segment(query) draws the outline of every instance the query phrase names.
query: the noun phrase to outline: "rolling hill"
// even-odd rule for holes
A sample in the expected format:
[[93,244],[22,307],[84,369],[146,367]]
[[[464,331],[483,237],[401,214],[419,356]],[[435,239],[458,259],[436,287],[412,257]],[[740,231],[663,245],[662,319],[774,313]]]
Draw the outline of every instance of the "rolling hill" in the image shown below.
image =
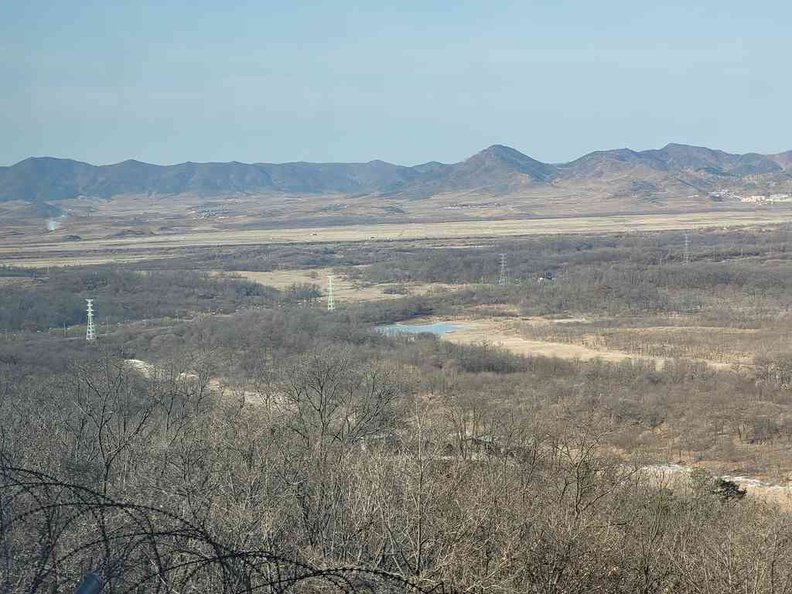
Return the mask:
[[73,160],[44,157],[27,159],[9,167],[0,167],[0,201],[22,201],[32,203],[51,203],[83,196],[105,200],[124,195],[142,195],[163,198],[187,194],[196,196],[215,197],[280,193],[305,194],[338,194],[355,197],[421,199],[447,194],[466,195],[507,196],[539,191],[543,188],[564,188],[572,192],[577,188],[600,188],[604,197],[632,197],[638,200],[664,199],[696,193],[708,195],[718,191],[745,194],[792,191],[792,151],[774,155],[752,153],[740,155],[707,148],[670,143],[662,149],[639,151],[624,149],[593,152],[571,162],[558,164],[543,163],[506,146],[494,145],[459,163],[447,164],[432,162],[410,167],[375,161],[364,163],[184,163],[165,167],[132,160],[110,165],[97,166]]

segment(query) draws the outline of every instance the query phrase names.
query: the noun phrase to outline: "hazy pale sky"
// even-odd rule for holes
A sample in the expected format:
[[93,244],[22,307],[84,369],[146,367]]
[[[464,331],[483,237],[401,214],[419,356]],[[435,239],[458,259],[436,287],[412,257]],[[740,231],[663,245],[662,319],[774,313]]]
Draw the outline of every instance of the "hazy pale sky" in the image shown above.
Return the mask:
[[403,1],[390,3],[329,1],[82,0],[0,0],[0,164],[8,165],[29,156],[58,156],[105,164],[130,158],[164,164],[188,161],[389,161],[408,165],[433,160],[456,162],[493,143],[506,144],[543,161],[566,161],[593,150],[624,147],[647,149],[678,141],[738,152],[777,152],[792,149],[792,3],[786,0],[748,2],[744,0],[577,0]]

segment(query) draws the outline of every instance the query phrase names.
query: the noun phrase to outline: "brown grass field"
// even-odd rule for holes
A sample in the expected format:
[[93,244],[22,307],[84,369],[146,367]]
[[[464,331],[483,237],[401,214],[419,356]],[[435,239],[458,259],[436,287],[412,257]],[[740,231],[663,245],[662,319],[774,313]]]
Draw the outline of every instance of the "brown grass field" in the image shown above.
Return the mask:
[[0,264],[30,267],[128,262],[166,257],[176,250],[203,248],[272,244],[331,243],[378,241],[400,242],[407,241],[492,239],[536,235],[618,233],[688,229],[771,225],[792,221],[792,211],[773,209],[746,211],[718,211],[681,214],[650,214],[509,220],[486,220],[428,223],[403,223],[303,228],[285,228],[262,230],[227,230],[195,229],[191,232],[116,238],[98,237],[74,241],[64,240],[61,234],[70,232],[65,228],[58,231],[59,235],[51,234],[31,237],[0,233]]
[[[285,289],[294,284],[317,284],[324,292],[327,281],[327,277],[330,273],[334,273],[334,290],[336,298],[343,302],[362,302],[396,298],[403,298],[405,294],[388,294],[385,290],[396,285],[392,283],[383,283],[375,285],[363,285],[352,280],[330,268],[315,268],[307,270],[280,270],[267,272],[251,271],[214,271],[211,275],[229,277],[238,276],[254,282],[280,289]],[[402,286],[408,291],[407,295],[414,296],[444,292],[459,287],[454,285],[444,285],[436,283],[410,283]]]

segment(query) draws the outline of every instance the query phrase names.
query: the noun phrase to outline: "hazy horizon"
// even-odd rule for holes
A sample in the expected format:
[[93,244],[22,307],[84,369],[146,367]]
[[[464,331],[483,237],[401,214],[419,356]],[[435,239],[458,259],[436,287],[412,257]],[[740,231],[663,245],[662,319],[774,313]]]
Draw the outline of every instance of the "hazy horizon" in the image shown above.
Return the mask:
[[406,166],[430,161],[457,162],[492,144],[505,144],[546,163],[567,162],[592,151],[627,147],[641,151],[674,142],[738,152],[778,153],[792,149],[792,124],[786,116],[792,83],[785,74],[791,6],[780,1],[755,4],[706,0],[692,7],[676,0],[660,6],[637,6],[624,0],[599,3],[498,2],[494,3],[404,2],[397,8],[361,8],[349,1],[327,5],[307,1],[287,10],[268,2],[223,8],[207,2],[116,3],[88,6],[35,0],[0,8],[0,47],[6,59],[0,66],[7,88],[0,98],[0,130],[7,141],[0,149],[0,164],[10,165],[31,156],[52,156],[105,165],[131,159],[163,165],[184,162],[365,162],[377,159]]

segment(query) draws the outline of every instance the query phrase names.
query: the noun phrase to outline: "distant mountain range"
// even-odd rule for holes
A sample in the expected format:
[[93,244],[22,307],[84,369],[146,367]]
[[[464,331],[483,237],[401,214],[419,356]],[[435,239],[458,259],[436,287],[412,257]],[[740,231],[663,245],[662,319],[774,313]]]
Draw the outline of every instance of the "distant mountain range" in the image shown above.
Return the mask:
[[447,164],[432,162],[410,167],[375,161],[364,163],[192,163],[162,166],[131,160],[112,165],[96,166],[73,160],[44,157],[27,159],[9,167],[0,167],[0,201],[19,200],[34,203],[48,203],[85,196],[107,199],[120,195],[155,195],[163,197],[188,193],[209,196],[279,192],[292,193],[337,193],[363,196],[420,199],[443,193],[501,195],[513,194],[547,186],[606,185],[616,195],[650,195],[697,191],[705,193],[725,188],[754,190],[759,187],[784,187],[792,183],[792,151],[771,155],[753,153],[738,155],[702,147],[671,144],[659,150],[636,151],[625,149],[593,152],[571,162],[560,164],[543,163],[506,146],[494,145],[459,163]]

